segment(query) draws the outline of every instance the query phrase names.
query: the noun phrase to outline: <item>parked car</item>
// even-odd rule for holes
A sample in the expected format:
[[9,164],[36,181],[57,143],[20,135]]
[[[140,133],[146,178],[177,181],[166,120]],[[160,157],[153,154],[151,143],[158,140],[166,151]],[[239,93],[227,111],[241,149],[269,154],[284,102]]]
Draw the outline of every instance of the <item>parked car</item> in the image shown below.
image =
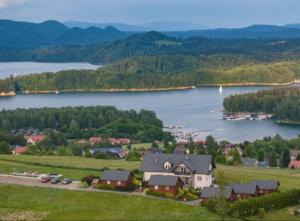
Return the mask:
[[51,177],[49,176],[42,176],[41,179],[42,184],[43,183],[47,183],[51,181]]
[[66,178],[62,180],[62,184],[65,185],[67,185],[72,183],[72,180],[67,178]]
[[60,183],[61,180],[60,177],[53,177],[51,180],[51,184],[56,184]]

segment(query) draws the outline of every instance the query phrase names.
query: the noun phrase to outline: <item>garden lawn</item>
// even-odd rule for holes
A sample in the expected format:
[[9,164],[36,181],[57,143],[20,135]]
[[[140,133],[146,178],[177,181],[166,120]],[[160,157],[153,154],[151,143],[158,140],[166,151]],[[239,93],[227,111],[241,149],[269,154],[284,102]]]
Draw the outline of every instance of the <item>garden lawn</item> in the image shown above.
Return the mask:
[[195,206],[183,205],[182,203],[170,200],[155,199],[133,196],[129,196],[112,193],[89,192],[81,191],[75,191],[46,188],[31,187],[27,187],[15,185],[0,185],[0,208],[4,209],[11,209],[17,211],[30,211],[37,214],[39,213],[46,214],[45,220],[218,220],[219,218],[216,214],[209,211],[205,208],[200,206]]

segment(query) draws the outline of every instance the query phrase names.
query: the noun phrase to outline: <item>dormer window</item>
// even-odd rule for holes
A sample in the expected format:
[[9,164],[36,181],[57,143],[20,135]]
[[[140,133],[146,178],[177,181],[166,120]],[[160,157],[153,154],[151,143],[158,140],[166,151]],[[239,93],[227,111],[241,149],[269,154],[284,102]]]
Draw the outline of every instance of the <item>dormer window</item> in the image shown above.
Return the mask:
[[170,162],[168,161],[167,160],[164,164],[164,168],[167,170],[169,170],[171,167],[172,166]]

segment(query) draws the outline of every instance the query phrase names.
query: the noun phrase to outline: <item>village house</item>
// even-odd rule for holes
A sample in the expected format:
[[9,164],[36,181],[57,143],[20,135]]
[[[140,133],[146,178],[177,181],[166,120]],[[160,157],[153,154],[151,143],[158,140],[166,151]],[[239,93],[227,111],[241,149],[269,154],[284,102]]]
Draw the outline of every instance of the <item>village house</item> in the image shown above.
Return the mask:
[[93,137],[89,138],[89,143],[92,145],[100,144],[102,142],[102,138],[100,137]]
[[126,145],[130,144],[130,139],[126,138],[108,138],[108,141],[113,145]]
[[291,160],[288,166],[288,168],[293,169],[299,169],[300,167],[300,161],[294,160],[292,162]]
[[[251,197],[257,197],[257,196],[269,194],[273,192],[278,192],[279,190],[279,181],[271,180],[254,180],[254,181],[247,183],[233,183],[226,187],[223,194],[226,199],[231,202],[238,200],[247,199]],[[209,198],[218,197],[221,195],[219,187],[206,187],[208,188],[204,188],[201,194],[201,198],[203,203],[207,203],[209,199]]]
[[19,155],[25,153],[27,151],[27,147],[16,146],[13,151],[12,150],[13,155]]
[[126,188],[127,187],[131,184],[134,177],[133,173],[129,171],[110,170],[105,170],[99,180],[99,184],[106,185],[110,186],[114,188],[118,187],[122,187]]
[[35,145],[41,142],[45,139],[45,136],[43,135],[31,135],[27,140],[27,144],[30,144]]
[[261,195],[265,195],[270,193],[277,192],[279,191],[279,187],[280,185],[279,181],[271,180],[254,180],[256,181],[252,181],[253,185],[257,185],[258,189],[258,194]]
[[258,186],[254,183],[231,183],[228,188],[230,188],[233,190],[234,194],[233,199],[236,200],[247,199],[251,197],[254,197],[258,196],[258,191],[259,193]]
[[179,189],[183,187],[183,184],[180,178],[176,176],[171,176],[157,175],[153,175],[149,178],[151,179],[148,181],[149,190],[153,192],[157,192],[165,194],[169,194],[175,196],[177,193]]
[[145,182],[149,182],[151,176],[155,175],[174,176],[178,176],[183,182],[186,187],[191,187],[195,189],[203,189],[201,188],[212,186],[213,182],[213,172],[216,167],[211,155],[195,155],[173,154],[146,154],[143,159],[141,165],[141,171],[144,171],[143,180]]
[[[206,187],[202,190],[201,195],[202,203],[206,204],[210,198],[217,198],[221,196],[221,192],[219,187]],[[234,192],[232,188],[226,187],[224,190],[224,195],[225,199],[231,202],[235,201],[234,200]]]

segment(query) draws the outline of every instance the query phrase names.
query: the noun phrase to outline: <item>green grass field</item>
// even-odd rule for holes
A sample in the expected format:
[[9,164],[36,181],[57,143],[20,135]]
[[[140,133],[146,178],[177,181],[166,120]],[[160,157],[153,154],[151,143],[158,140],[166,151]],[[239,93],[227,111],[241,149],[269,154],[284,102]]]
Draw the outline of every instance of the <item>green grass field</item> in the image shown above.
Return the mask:
[[[129,170],[139,168],[141,162],[129,162],[117,160],[101,160],[79,157],[36,156],[28,156],[24,155],[18,156],[6,156],[2,155],[0,158],[0,173],[6,173],[28,171],[32,171],[46,173],[52,172],[61,173],[66,177],[79,179],[88,174],[100,175],[100,169],[104,167],[115,169],[121,168]],[[275,179],[280,181],[280,190],[283,191],[295,188],[299,188],[300,184],[300,170],[281,169],[273,168],[264,169],[260,168],[240,167],[233,166],[217,165],[217,170],[224,170],[227,182],[247,182],[254,179]],[[98,219],[99,213],[93,209],[89,211],[86,204],[81,213],[73,217],[74,210],[81,210],[72,204],[70,209],[64,208],[64,211],[52,211],[52,206],[50,205],[44,208],[37,208],[33,207],[24,208],[17,205],[5,206],[2,201],[2,193],[6,193],[5,187],[1,186],[0,191],[0,208],[12,209],[16,210],[16,213],[20,213],[19,210],[28,212],[24,214],[31,214],[30,210],[34,209],[34,211],[47,213],[50,212],[48,218],[55,219],[57,216],[60,220],[65,218],[63,214],[67,214],[66,217],[82,219]],[[197,207],[197,212],[193,209],[189,208],[186,217],[182,214],[186,212],[181,211],[183,205],[174,202],[177,206],[181,208],[180,211],[169,201],[163,201],[159,200],[154,202],[161,202],[163,207],[166,202],[169,207],[165,210],[170,212],[171,208],[175,207],[173,214],[179,214],[169,219],[191,219],[192,214],[199,216],[199,211],[209,215],[208,219],[213,218],[212,214],[208,212],[205,208]],[[300,220],[295,216],[289,214],[290,207],[285,209],[266,213],[267,220],[289,220],[289,216],[291,220]],[[105,219],[119,219],[121,215],[128,211],[132,212],[133,208],[137,205],[128,199],[133,196],[122,196],[123,202],[125,206],[129,210],[122,210],[113,215],[108,212],[110,214],[101,214],[100,218]],[[32,195],[39,195],[43,199],[45,198],[53,201],[49,195],[44,196],[46,191],[39,189],[28,188],[32,192],[36,192]],[[86,193],[76,193],[69,199],[75,200],[80,195],[83,201],[91,200],[95,200],[94,198],[90,199],[90,195]],[[95,193],[99,195],[99,202],[97,202],[102,209],[106,205],[101,205],[101,202],[108,200],[108,206],[111,202],[108,199],[107,193],[102,196],[102,193]],[[60,190],[50,190],[54,197],[60,197],[60,195],[71,195]],[[141,203],[148,205],[142,205],[142,210],[153,202],[149,199],[143,199]],[[153,219],[165,218],[164,215],[155,216],[154,212],[149,217]],[[19,199],[22,204],[27,204],[26,197]],[[166,214],[164,210],[158,210],[157,214]],[[7,196],[4,200],[4,202],[11,199]],[[132,214],[126,219],[133,219]],[[12,187],[18,189],[17,185]],[[136,215],[141,217],[142,213]],[[119,201],[115,199],[111,201]]]
[[14,185],[0,185],[0,206],[2,213],[2,217],[6,217],[11,213],[30,215],[37,218],[38,214],[43,214],[42,219],[51,220],[217,220],[219,217],[215,214],[210,212],[205,208],[198,206],[189,206],[175,201],[122,195],[113,193],[87,192],[83,191],[73,191],[54,189],[31,187],[26,187]]

